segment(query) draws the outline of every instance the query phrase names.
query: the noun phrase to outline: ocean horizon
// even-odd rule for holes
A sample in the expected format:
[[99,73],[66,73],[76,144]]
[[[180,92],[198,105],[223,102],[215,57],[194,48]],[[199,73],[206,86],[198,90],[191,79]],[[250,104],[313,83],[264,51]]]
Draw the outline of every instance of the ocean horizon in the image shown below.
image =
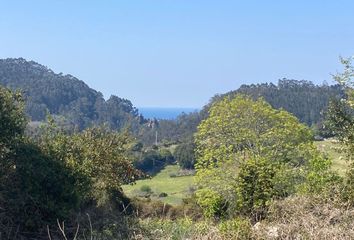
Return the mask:
[[189,113],[194,112],[200,110],[197,108],[186,108],[172,107],[168,108],[162,107],[138,107],[139,113],[143,115],[145,117],[143,118],[148,118],[152,119],[153,118],[167,120],[172,120],[177,118],[180,114],[185,113]]

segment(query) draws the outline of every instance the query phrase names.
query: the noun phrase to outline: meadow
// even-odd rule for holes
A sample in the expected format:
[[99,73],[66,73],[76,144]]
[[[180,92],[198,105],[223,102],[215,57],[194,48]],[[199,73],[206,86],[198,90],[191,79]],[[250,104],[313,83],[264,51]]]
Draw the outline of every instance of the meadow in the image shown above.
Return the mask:
[[[156,175],[150,179],[138,180],[135,184],[131,185],[124,185],[123,190],[128,197],[136,197],[143,194],[142,188],[146,188],[147,185],[151,190],[150,198],[158,200],[173,205],[178,205],[182,203],[182,199],[189,196],[194,184],[193,180],[193,176],[181,176],[175,177],[179,172],[181,168],[177,165],[168,165]],[[168,195],[165,197],[158,197],[161,193],[165,193]]]
[[320,151],[324,153],[330,158],[332,159],[333,163],[333,169],[343,176],[344,175],[347,168],[348,163],[346,160],[344,153],[341,152],[339,144],[336,140],[332,139],[325,139],[327,140],[319,141],[315,141],[315,144]]

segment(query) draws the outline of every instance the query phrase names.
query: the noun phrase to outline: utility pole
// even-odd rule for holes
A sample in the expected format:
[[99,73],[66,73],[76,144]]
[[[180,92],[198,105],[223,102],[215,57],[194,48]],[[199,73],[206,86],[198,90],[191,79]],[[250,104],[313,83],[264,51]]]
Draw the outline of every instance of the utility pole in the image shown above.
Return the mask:
[[158,133],[156,129],[155,136],[155,144],[157,147],[158,141]]

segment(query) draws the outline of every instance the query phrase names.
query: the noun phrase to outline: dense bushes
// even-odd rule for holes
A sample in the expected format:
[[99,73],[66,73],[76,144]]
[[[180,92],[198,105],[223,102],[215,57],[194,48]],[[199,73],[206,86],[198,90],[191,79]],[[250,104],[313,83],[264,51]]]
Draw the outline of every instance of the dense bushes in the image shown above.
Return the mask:
[[39,147],[24,136],[24,130],[26,122],[23,111],[20,95],[12,93],[4,88],[0,88],[0,163],[1,174],[0,181],[0,208],[1,216],[0,235],[12,228],[16,227],[18,232],[36,232],[40,227],[55,221],[57,219],[62,219],[68,217],[72,210],[78,208],[78,193],[74,185],[74,177],[69,170],[59,158],[53,158],[49,156]]
[[79,206],[79,193],[75,185],[75,177],[69,169],[59,160],[48,156],[37,146],[32,143],[25,142],[18,144],[14,154],[7,159],[12,162],[14,170],[7,173],[6,180],[1,181],[1,207],[5,210],[4,214],[10,218],[12,226],[19,226],[19,231],[34,231],[46,224],[50,224],[54,222],[58,219],[67,219]]
[[43,135],[38,138],[38,143],[28,139],[24,136],[24,130],[26,123],[20,96],[12,93],[6,89],[0,88],[0,169],[1,173],[0,180],[0,236],[6,235],[10,238],[31,237],[40,238],[43,234],[48,235],[44,227],[63,221],[76,222],[72,219],[78,219],[82,211],[99,211],[107,209],[118,211],[122,204],[128,205],[127,200],[122,194],[121,185],[132,182],[140,176],[140,172],[134,168],[129,158],[129,154],[132,143],[131,139],[127,133],[113,133],[104,128],[92,128],[72,135],[68,135],[53,126],[51,121],[43,131]]
[[62,132],[56,132],[56,129],[49,127],[46,133],[40,141],[40,145],[46,152],[50,156],[61,159],[65,165],[75,174],[84,178],[76,178],[76,188],[80,193],[81,200],[84,202],[94,201],[97,205],[101,205],[110,201],[116,192],[121,192],[121,184],[126,184],[132,182],[140,176],[140,173],[134,168],[130,159],[128,158],[130,149],[132,145],[132,140],[127,133],[114,133],[103,127],[99,128],[90,128],[78,133],[71,135],[67,135]]

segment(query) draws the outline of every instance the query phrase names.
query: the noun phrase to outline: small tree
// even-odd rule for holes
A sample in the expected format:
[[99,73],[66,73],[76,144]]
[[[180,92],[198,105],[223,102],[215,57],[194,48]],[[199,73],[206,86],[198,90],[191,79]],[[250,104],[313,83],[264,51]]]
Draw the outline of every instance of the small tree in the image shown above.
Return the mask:
[[193,142],[186,142],[188,143],[183,143],[177,146],[174,153],[175,158],[178,163],[181,167],[181,168],[188,169],[194,169],[195,159],[195,153],[194,155],[195,146]]

